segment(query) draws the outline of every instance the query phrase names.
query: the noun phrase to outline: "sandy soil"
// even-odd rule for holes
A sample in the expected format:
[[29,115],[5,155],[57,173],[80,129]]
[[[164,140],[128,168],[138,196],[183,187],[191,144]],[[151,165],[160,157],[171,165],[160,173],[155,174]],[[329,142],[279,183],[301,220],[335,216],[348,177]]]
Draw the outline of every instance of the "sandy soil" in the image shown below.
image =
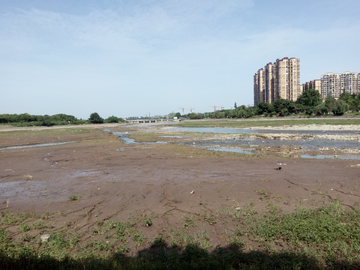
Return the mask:
[[[83,240],[93,236],[92,229],[98,220],[134,220],[141,227],[140,219],[145,216],[152,216],[153,226],[142,231],[147,239],[153,239],[160,231],[170,227],[183,227],[184,217],[189,215],[198,218],[198,227],[208,232],[212,247],[226,244],[225,231],[235,229],[230,221],[221,215],[222,210],[250,209],[262,214],[273,205],[286,212],[291,212],[297,207],[316,207],[339,199],[344,206],[351,208],[358,206],[360,194],[360,166],[357,161],[345,160],[311,160],[292,158],[287,159],[248,157],[217,153],[169,143],[165,145],[126,145],[111,133],[94,129],[91,133],[37,134],[33,132],[22,134],[9,132],[0,138],[0,147],[50,142],[77,142],[63,145],[0,151],[0,211],[23,212],[30,211],[40,215],[47,213],[52,222],[51,231],[71,225],[71,229],[81,229]],[[216,221],[215,225],[207,222],[205,216],[212,216]],[[68,199],[73,195],[80,196],[81,200],[74,202]],[[279,171],[277,162],[284,163]],[[98,235],[96,239],[101,239],[105,236]],[[6,203],[8,197],[8,208]]]

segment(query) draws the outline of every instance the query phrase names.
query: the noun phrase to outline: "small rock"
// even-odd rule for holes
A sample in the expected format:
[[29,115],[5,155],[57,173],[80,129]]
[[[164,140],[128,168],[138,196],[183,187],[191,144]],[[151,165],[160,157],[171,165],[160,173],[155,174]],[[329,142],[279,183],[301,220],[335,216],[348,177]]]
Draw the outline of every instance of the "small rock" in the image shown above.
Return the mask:
[[33,176],[29,175],[24,175],[24,180],[26,181],[34,179],[33,178]]
[[48,242],[46,241],[50,238],[50,234],[45,234],[40,236],[41,242]]

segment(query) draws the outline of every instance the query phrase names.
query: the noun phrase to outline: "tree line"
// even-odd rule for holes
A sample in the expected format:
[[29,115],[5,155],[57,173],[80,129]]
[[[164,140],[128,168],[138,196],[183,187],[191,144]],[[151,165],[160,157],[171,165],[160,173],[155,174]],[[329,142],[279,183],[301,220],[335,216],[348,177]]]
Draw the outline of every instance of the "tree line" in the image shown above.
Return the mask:
[[225,110],[208,113],[190,113],[186,116],[192,119],[215,118],[248,118],[261,115],[262,116],[267,116],[271,117],[276,116],[288,116],[294,114],[302,114],[309,117],[313,116],[332,115],[340,116],[347,112],[354,112],[358,113],[360,110],[360,94],[356,95],[345,92],[342,93],[339,99],[335,99],[330,95],[323,100],[318,90],[310,89],[303,92],[303,94],[298,98],[296,102],[289,100],[283,99],[279,97],[271,104],[265,102],[261,102],[255,106],[239,106],[234,109]]
[[92,123],[96,124],[107,123],[118,123],[125,122],[124,118],[120,118],[115,116],[111,116],[105,119],[102,118],[98,113],[94,112],[90,116],[87,120],[79,119],[72,115],[62,114],[57,114],[49,116],[50,115],[32,115],[27,113],[19,114],[0,114],[0,124],[8,124],[16,126],[45,126],[64,125],[68,125],[70,124],[75,125]]

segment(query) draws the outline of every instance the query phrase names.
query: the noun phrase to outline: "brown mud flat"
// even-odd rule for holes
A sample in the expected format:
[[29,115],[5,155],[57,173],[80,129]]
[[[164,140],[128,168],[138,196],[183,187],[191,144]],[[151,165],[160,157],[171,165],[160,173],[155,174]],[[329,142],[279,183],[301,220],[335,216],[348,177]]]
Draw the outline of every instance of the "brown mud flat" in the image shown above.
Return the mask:
[[[293,158],[257,157],[237,155],[232,153],[222,153],[173,144],[127,145],[109,132],[93,129],[87,132],[54,134],[16,134],[1,137],[1,147],[49,142],[77,142],[62,145],[0,151],[0,212],[5,213],[33,213],[23,222],[31,224],[41,219],[48,225],[30,232],[30,237],[36,238],[41,234],[62,230],[79,237],[81,243],[90,240],[111,241],[114,233],[103,225],[108,221],[122,222],[130,221],[141,235],[141,239],[129,236],[128,243],[129,250],[133,255],[138,250],[146,247],[159,235],[170,244],[175,241],[179,244],[186,243],[178,234],[203,238],[207,247],[225,246],[229,244],[229,236],[237,230],[237,223],[233,221],[240,215],[242,219],[272,210],[287,212],[291,212],[300,207],[314,208],[339,200],[343,206],[350,209],[357,208],[360,197],[360,167],[356,166],[359,161],[345,160],[312,160]],[[22,237],[17,225],[6,226],[15,240]],[[259,247],[249,242],[247,248],[252,249]],[[280,171],[276,159],[283,163]],[[146,220],[151,220],[151,224],[147,224]]]

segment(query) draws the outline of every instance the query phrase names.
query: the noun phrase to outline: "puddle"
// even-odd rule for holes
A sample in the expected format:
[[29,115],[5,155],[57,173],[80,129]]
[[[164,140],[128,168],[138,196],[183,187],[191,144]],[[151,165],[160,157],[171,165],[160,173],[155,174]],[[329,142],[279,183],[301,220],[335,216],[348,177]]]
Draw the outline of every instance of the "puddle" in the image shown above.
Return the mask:
[[[262,146],[297,146],[317,151],[324,147],[329,148],[334,148],[343,149],[341,148],[350,149],[359,149],[359,142],[355,141],[344,141],[328,140],[322,139],[300,140],[279,140],[257,139],[252,139],[251,144]],[[243,143],[246,144],[248,140],[244,137]]]
[[249,129],[227,128],[223,128],[203,127],[172,127],[180,132],[185,132],[204,133],[227,134],[244,134],[267,133],[277,133],[300,134],[325,134],[332,135],[359,134],[358,130],[316,130],[275,130]]
[[226,134],[230,133],[243,134],[252,134],[258,132],[257,130],[247,129],[239,129],[221,128],[201,127],[195,127],[197,128],[189,127],[175,127],[173,128],[180,132],[186,132],[203,133],[207,133]]
[[315,159],[349,159],[360,160],[360,156],[352,155],[318,155],[314,156],[308,155],[303,155],[299,156],[302,158]]
[[247,154],[251,155],[255,153],[251,152],[255,150],[256,149],[252,148],[243,149],[237,148],[222,147],[204,146],[197,146],[197,148],[203,148],[209,150],[217,151],[232,152],[236,153]]
[[16,149],[33,148],[38,147],[51,146],[67,144],[71,143],[75,143],[77,141],[71,141],[69,142],[65,142],[53,143],[37,144],[33,145],[17,146],[6,147],[4,148],[0,148],[0,150],[5,150]]
[[160,141],[154,142],[142,142],[140,143],[135,141],[135,139],[132,139],[128,137],[128,133],[126,132],[113,132],[114,135],[119,136],[120,139],[126,144],[132,144],[136,145],[145,144],[167,144],[167,142]]

